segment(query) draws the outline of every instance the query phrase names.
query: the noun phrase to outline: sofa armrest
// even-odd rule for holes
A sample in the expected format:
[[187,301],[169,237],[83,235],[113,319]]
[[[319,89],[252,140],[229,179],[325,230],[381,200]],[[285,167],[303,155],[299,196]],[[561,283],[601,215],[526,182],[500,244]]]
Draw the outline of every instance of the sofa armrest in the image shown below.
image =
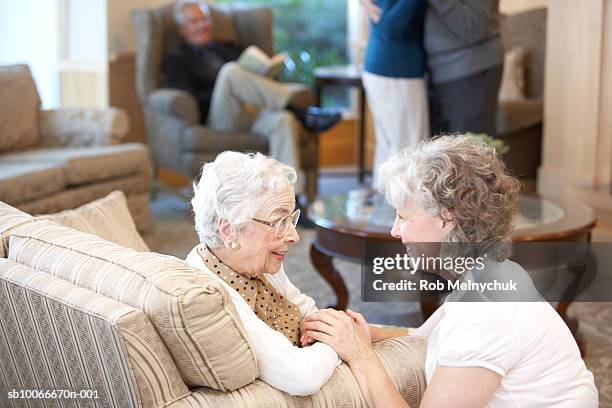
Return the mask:
[[53,110],[40,110],[38,118],[42,146],[82,147],[89,146],[100,146],[120,143],[129,130],[129,118],[123,110],[112,108],[89,108],[85,109],[79,108],[68,108]]
[[[289,408],[308,407],[331,408],[366,408],[367,404],[363,396],[358,383],[347,364],[343,363],[336,368],[332,376],[319,392],[310,396],[291,396],[276,389],[259,379],[254,382],[234,391],[224,393],[208,388],[193,388],[191,394],[183,399],[167,407],[169,408],[181,408],[187,406],[206,406],[241,407],[254,405],[263,406],[281,406]],[[426,381],[424,368],[427,343],[425,338],[414,336],[406,336],[384,340],[373,344],[374,349],[396,389],[411,407],[418,407],[426,387]]]
[[148,98],[148,106],[157,112],[175,117],[183,121],[187,125],[195,125],[200,123],[200,114],[198,105],[196,99],[193,95],[186,91],[178,89],[164,88],[153,91]]
[[527,100],[509,101],[500,102],[498,107],[497,116],[497,123],[496,127],[498,136],[507,134],[522,130],[541,123],[543,116],[543,101],[539,99],[525,99]]
[[[95,389],[100,406],[116,406],[114,402],[121,402],[120,406],[162,407],[188,395],[189,391],[164,343],[146,314],[140,309],[135,308],[75,285],[63,279],[8,259],[0,259],[0,299],[17,299],[14,304],[15,310],[24,310],[33,305],[30,313],[15,314],[3,311],[0,321],[0,333],[26,333],[26,336],[15,335],[3,337],[2,369],[19,375],[9,375],[4,387],[27,389],[50,389],[57,382],[67,389]],[[57,350],[62,350],[63,357],[72,365],[58,363]],[[42,373],[48,373],[49,367],[53,367],[53,377]],[[40,336],[29,335],[32,331],[45,333]],[[92,235],[79,233],[86,239]],[[54,330],[47,330],[50,324]]]

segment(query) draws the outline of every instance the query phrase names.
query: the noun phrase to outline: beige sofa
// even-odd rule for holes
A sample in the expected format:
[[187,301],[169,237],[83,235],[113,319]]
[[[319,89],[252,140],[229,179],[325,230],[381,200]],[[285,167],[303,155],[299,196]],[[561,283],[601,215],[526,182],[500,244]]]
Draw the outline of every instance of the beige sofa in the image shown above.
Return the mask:
[[[228,295],[215,279],[198,272],[184,262],[173,257],[128,249],[91,235],[64,227],[47,220],[34,218],[0,202],[0,374],[0,390],[52,389],[95,390],[101,407],[365,407],[365,402],[354,377],[346,364],[338,366],[330,380],[317,394],[307,397],[294,397],[277,390],[258,379],[258,367],[237,312]],[[424,370],[425,340],[409,336],[376,343],[375,348],[394,383],[412,407],[417,407],[425,387]],[[91,402],[84,399],[76,404],[82,406]]]
[[527,55],[524,66],[525,72],[525,99],[501,102],[497,114],[497,136],[505,142],[510,149],[503,157],[512,174],[518,177],[535,179],[541,159],[542,125],[543,117],[543,98],[547,9],[535,9],[524,12],[503,16],[501,22],[501,32],[506,50],[510,50],[514,47],[521,47]]
[[118,189],[125,192],[134,219],[140,230],[144,230],[148,226],[149,218],[150,159],[147,147],[137,143],[119,144],[128,131],[128,118],[122,111],[113,108],[103,109],[73,109],[41,110],[39,96],[29,68],[24,65],[0,67],[0,166],[0,200],[33,214],[55,212],[79,206]]

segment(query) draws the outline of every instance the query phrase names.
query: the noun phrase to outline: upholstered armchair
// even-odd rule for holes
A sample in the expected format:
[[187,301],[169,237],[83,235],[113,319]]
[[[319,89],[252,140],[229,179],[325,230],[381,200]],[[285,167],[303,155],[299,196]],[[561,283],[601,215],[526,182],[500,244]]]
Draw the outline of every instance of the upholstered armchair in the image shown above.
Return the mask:
[[[162,64],[165,54],[180,47],[180,40],[173,17],[173,3],[160,8],[135,10],[132,14],[136,47],[136,67],[137,87],[145,115],[147,133],[154,164],[172,169],[192,178],[199,174],[202,164],[213,160],[220,151],[228,150],[268,152],[268,142],[263,136],[246,132],[233,132],[217,131],[202,125],[196,99],[190,94],[182,90],[163,88]],[[211,11],[213,22],[213,37],[218,40],[232,41],[242,46],[256,45],[270,55],[274,52],[272,32],[272,14],[269,8],[222,8],[213,7]],[[302,169],[305,175],[305,191],[310,201],[316,196],[318,161],[318,144],[317,137],[303,130],[300,140]],[[297,95],[291,100],[305,107],[314,104],[315,94],[303,84],[290,84]]]
[[524,68],[525,72],[524,83],[525,99],[501,102],[497,114],[497,136],[504,140],[511,149],[503,156],[512,173],[518,177],[535,178],[540,163],[542,134],[544,74],[546,35],[546,9],[536,9],[520,13],[503,16],[501,23],[502,36],[506,50],[510,50],[514,47],[520,47],[525,53]]

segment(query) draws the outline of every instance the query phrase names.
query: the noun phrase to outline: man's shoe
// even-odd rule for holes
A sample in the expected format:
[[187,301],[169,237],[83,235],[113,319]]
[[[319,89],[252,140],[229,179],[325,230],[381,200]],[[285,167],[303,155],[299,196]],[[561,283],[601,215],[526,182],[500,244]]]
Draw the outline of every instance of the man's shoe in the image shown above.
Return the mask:
[[314,107],[309,107],[305,109],[294,108],[290,110],[295,114],[297,118],[308,131],[315,133],[322,132],[329,129],[339,122],[342,116],[338,111],[334,109]]

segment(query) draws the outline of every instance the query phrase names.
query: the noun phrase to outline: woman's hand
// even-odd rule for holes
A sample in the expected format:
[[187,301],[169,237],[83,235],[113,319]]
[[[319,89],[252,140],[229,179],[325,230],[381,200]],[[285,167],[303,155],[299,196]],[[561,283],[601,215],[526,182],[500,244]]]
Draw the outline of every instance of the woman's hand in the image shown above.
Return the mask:
[[367,14],[369,18],[372,22],[377,23],[380,21],[382,12],[381,8],[372,0],[361,0],[361,3],[365,9]]
[[316,342],[317,341],[305,333],[304,323],[308,321],[307,320],[311,315],[305,317],[302,321],[301,326],[301,332],[302,334],[300,340],[301,346],[304,347],[310,346]]
[[332,347],[338,354],[342,360],[346,361],[350,365],[362,360],[371,358],[373,353],[371,346],[371,336],[369,326],[361,314],[350,311],[346,313],[332,309],[324,309],[306,317],[303,322],[303,328],[304,330],[303,339],[311,339],[325,343]]
[[[361,314],[348,310],[347,313],[354,320],[356,324],[361,324],[365,323],[364,329],[370,334],[370,343],[375,343],[373,342],[379,341],[375,334],[375,330],[378,330],[377,333],[382,330],[375,327],[373,327],[366,323],[365,318]],[[306,347],[311,345],[317,341],[305,333],[304,322],[307,322],[310,316],[303,319],[301,331],[302,335],[300,340],[302,347]],[[317,320],[316,318],[312,318],[311,321]]]
[[[366,330],[369,330],[370,334],[371,343],[374,343],[390,338],[406,336],[410,333],[404,330],[383,329],[379,327],[368,324]],[[317,341],[312,338],[304,333],[303,323],[307,318],[303,319],[301,331],[303,333],[300,340],[302,347],[306,347],[311,345]],[[352,315],[354,321],[358,324],[362,321],[358,318],[354,317],[358,315],[361,316],[360,314],[353,312],[349,310],[346,314]]]

